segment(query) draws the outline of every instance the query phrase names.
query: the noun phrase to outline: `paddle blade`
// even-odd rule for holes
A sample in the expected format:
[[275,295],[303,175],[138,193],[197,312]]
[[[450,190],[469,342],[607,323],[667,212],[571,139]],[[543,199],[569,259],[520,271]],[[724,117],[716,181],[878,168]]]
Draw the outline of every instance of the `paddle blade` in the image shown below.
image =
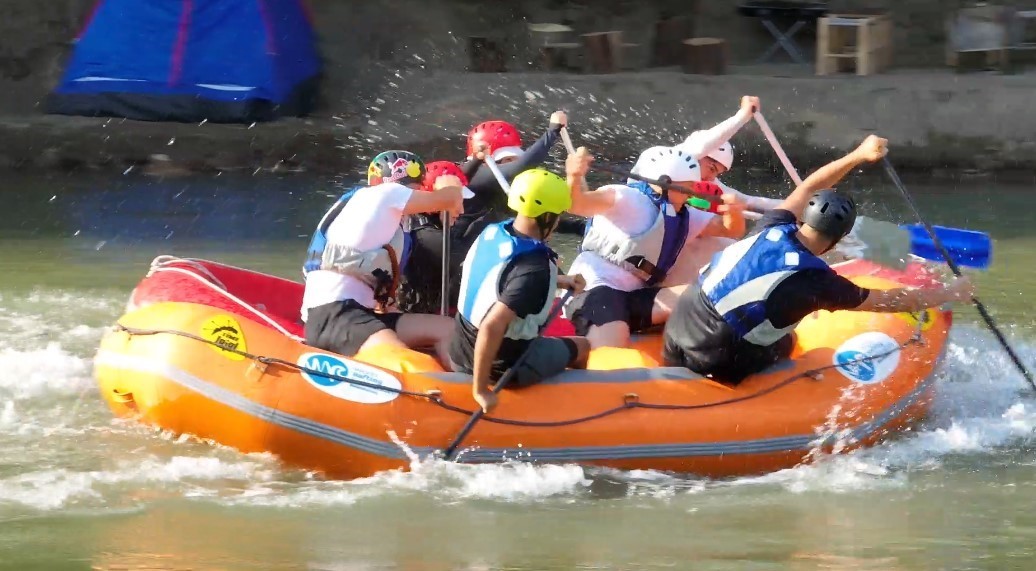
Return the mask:
[[[939,226],[932,226],[943,245],[957,264],[964,266],[985,269],[990,265],[992,245],[989,235],[982,232]],[[911,238],[911,252],[920,257],[935,261],[946,261],[924,226],[920,224],[913,224],[900,226],[910,232]]]

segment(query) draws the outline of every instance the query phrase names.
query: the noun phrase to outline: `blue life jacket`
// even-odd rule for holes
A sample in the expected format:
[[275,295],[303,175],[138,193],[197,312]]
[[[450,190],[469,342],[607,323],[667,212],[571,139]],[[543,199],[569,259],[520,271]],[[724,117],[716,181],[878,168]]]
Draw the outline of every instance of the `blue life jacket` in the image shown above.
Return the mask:
[[542,309],[536,313],[512,320],[504,336],[513,339],[532,339],[538,336],[553,305],[554,299],[553,293],[557,287],[557,255],[542,241],[515,235],[513,231],[513,219],[486,226],[469,250],[462,266],[458,313],[477,328],[491,307],[498,301],[502,288],[502,274],[513,259],[531,252],[541,252],[549,261],[552,270],[549,294],[543,301]]
[[825,262],[811,252],[794,237],[798,229],[797,224],[786,224],[767,228],[753,236],[742,240],[715,254],[710,263],[702,269],[699,282],[703,294],[715,310],[740,338],[755,345],[770,346],[788,334],[798,323],[778,329],[767,318],[767,306],[780,300],[772,300],[771,295],[780,283],[800,271],[830,268]]

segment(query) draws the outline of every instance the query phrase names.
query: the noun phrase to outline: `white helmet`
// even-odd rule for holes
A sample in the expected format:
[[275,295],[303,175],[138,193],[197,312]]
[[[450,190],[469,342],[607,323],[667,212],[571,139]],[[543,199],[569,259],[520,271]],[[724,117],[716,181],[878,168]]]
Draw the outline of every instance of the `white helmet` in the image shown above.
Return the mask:
[[[653,146],[642,152],[631,169],[631,174],[641,174],[641,170],[648,160],[648,157],[657,152],[669,148],[664,146]],[[627,183],[636,182],[637,179],[632,178],[628,178]]]
[[694,182],[701,181],[701,170],[698,161],[690,154],[678,148],[666,147],[654,147],[644,152],[638,161],[638,171],[634,174],[657,180],[664,176],[675,182]]
[[[706,156],[715,160],[729,170],[733,163],[734,158],[732,145],[727,141]],[[703,131],[695,131],[684,141],[683,145],[693,148],[696,139],[707,136],[707,132]]]

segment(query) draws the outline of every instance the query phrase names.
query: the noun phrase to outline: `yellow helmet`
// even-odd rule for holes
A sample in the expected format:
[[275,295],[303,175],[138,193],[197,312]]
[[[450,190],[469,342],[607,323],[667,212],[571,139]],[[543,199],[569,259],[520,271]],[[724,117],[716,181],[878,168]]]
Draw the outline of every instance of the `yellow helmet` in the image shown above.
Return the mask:
[[534,168],[520,173],[512,182],[507,206],[519,214],[532,218],[548,213],[560,214],[567,210],[571,207],[571,195],[566,181],[561,177],[544,169]]

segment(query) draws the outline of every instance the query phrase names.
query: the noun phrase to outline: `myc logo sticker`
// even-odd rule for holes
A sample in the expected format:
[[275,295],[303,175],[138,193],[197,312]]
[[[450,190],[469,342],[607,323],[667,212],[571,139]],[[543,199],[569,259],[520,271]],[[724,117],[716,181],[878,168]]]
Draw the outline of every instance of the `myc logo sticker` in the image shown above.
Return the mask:
[[[401,386],[400,380],[388,373],[366,365],[324,353],[305,353],[298,358],[297,364],[304,369],[300,374],[314,387],[334,397],[364,404],[377,404],[389,402],[398,397]],[[361,381],[364,385],[348,382]],[[385,387],[388,391],[376,387]]]
[[884,332],[868,332],[853,337],[840,345],[833,356],[833,363],[841,374],[850,379],[860,383],[867,384],[878,383],[889,377],[897,368],[900,360],[901,350],[898,343]]

